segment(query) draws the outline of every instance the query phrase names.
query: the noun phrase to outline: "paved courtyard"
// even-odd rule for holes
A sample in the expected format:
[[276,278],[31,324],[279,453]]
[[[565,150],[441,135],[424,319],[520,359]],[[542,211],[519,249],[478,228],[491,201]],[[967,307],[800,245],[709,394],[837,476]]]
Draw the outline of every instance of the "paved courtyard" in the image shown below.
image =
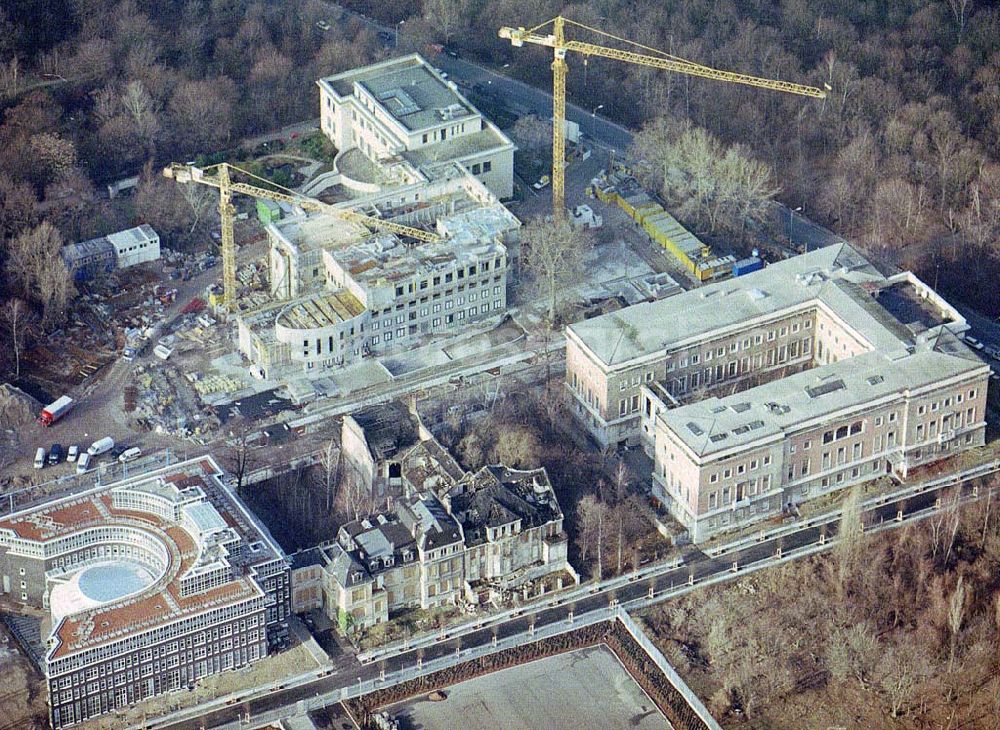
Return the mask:
[[578,730],[585,728],[633,730],[661,730],[670,727],[664,717],[608,648],[599,646],[558,655],[463,682],[446,690],[447,700],[435,702],[422,697],[387,708],[394,717],[406,717],[413,730],[433,730],[439,728],[462,728],[466,730],[512,730],[546,728],[550,730]]

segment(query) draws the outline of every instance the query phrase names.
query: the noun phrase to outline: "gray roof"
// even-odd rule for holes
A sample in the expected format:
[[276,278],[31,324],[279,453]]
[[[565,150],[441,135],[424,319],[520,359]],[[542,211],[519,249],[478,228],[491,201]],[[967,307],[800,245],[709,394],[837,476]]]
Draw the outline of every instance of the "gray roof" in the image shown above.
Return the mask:
[[451,121],[460,122],[479,113],[468,101],[435,72],[427,62],[417,54],[407,56],[349,71],[322,79],[320,83],[330,88],[343,98],[352,94],[355,83],[367,90],[396,119],[411,132],[447,123],[438,110],[451,107],[457,112]]
[[444,160],[460,160],[477,155],[514,146],[512,142],[495,127],[483,121],[483,128],[470,134],[465,133],[434,144],[425,145],[412,150],[402,151],[401,156],[416,167]]
[[842,243],[773,264],[758,272],[706,286],[659,301],[637,304],[619,311],[569,325],[568,331],[579,339],[605,367],[613,368],[662,351],[694,344],[708,333],[722,333],[728,328],[743,329],[749,320],[781,315],[796,307],[811,307],[817,300],[825,302],[866,337],[878,341],[871,343],[878,348],[898,345],[898,335],[886,329],[885,323],[876,321],[845,287],[845,283],[861,284],[885,281],[882,274],[850,246]]
[[365,567],[346,550],[338,544],[332,543],[321,548],[328,561],[327,571],[331,573],[339,585],[346,587],[351,587],[371,581],[372,578]]
[[809,370],[722,398],[713,397],[662,412],[659,417],[675,436],[696,454],[708,456],[764,439],[783,439],[786,433],[796,431],[836,414],[865,409],[881,400],[937,384],[944,379],[989,368],[945,329],[937,337],[916,344],[913,352],[889,353],[874,351]]
[[459,524],[447,511],[442,503],[433,495],[418,495],[403,502],[399,508],[400,519],[412,531],[422,549],[429,550],[462,541],[463,537]]
[[307,549],[301,550],[291,555],[290,558],[293,570],[301,569],[314,566],[323,566],[326,562],[323,551],[320,547],[313,547]]

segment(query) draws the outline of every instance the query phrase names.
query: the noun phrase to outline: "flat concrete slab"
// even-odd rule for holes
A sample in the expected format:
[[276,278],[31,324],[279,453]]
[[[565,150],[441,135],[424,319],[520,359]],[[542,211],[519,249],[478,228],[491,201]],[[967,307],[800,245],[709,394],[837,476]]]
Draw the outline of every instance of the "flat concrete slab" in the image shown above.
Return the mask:
[[583,728],[600,728],[610,730],[662,730],[670,727],[668,722],[608,648],[599,646],[558,655],[470,680],[446,689],[447,699],[437,702],[422,697],[392,706],[388,710],[393,717],[406,717],[414,730],[435,730],[439,728],[461,728],[465,730],[512,730],[545,728],[549,730],[579,730]]

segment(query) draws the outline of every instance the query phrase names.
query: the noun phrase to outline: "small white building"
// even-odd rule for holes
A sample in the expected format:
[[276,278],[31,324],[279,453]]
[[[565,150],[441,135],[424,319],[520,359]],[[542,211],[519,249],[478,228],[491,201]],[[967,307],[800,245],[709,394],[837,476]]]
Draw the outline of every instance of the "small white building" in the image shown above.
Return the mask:
[[146,262],[158,260],[160,256],[160,239],[157,233],[146,223],[137,227],[111,234],[106,237],[114,248],[119,269],[126,268]]

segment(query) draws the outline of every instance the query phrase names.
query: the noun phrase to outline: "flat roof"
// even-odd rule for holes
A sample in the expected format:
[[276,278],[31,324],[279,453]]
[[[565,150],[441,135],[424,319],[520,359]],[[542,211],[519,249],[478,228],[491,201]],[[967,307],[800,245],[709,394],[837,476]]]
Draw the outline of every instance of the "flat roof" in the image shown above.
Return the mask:
[[[180,583],[190,570],[203,562],[208,538],[191,533],[181,522],[173,522],[149,511],[116,507],[114,492],[136,491],[165,495],[172,490],[204,498],[207,509],[193,516],[195,524],[213,530],[228,528],[252,549],[241,551],[241,556],[230,560],[248,568],[285,557],[271,536],[221,481],[222,471],[211,457],[205,456],[91,490],[38,505],[0,520],[0,544],[5,535],[43,544],[94,527],[124,525],[142,531],[166,548],[167,562],[164,572],[150,586],[134,594],[93,605],[62,617],[56,617],[51,636],[57,639],[47,658],[56,659],[149,630],[199,612],[224,605],[232,605],[261,597],[265,594],[250,570],[234,570],[228,581],[212,589],[184,595]],[[149,490],[150,481],[158,486]]]
[[389,284],[407,280],[415,276],[423,276],[450,269],[458,265],[475,263],[481,259],[506,253],[506,246],[488,239],[483,241],[474,236],[461,236],[434,243],[428,243],[412,248],[406,247],[394,234],[381,234],[350,248],[333,250],[328,253],[352,280],[360,284]]
[[426,693],[387,708],[392,716],[407,718],[408,726],[428,728],[462,728],[466,730],[493,730],[497,728],[546,728],[550,730],[577,730],[588,727],[612,730],[664,730],[671,727],[659,710],[607,646],[602,644],[548,657],[470,679],[447,688],[445,700],[429,701]]
[[[390,114],[410,132],[476,117],[479,113],[467,100],[433,70],[432,66],[418,54],[411,55],[364,67],[321,79],[319,83],[335,91],[338,96],[345,97],[353,93],[355,84],[365,89]],[[440,110],[450,109],[447,119]]]
[[294,246],[302,253],[333,247],[343,247],[372,235],[365,225],[341,219],[333,215],[323,214],[293,216],[267,224],[266,229],[273,231],[279,239],[283,240]]
[[706,456],[797,430],[828,416],[866,407],[893,396],[935,385],[946,379],[988,369],[986,365],[946,329],[936,338],[916,345],[915,351],[900,357],[896,354],[873,351],[776,380],[724,398],[714,397],[660,412],[659,418],[669,427],[671,433],[697,455]]
[[484,128],[471,134],[461,134],[436,143],[422,146],[412,150],[404,150],[399,154],[406,160],[417,167],[443,160],[458,160],[496,150],[514,147],[513,143],[493,125],[484,123]]
[[899,332],[884,318],[877,318],[848,285],[878,284],[886,278],[855,250],[846,244],[832,246],[772,264],[760,271],[709,285],[654,302],[640,303],[618,311],[569,325],[567,331],[584,345],[600,363],[609,368],[628,364],[635,360],[665,350],[684,347],[726,330],[744,328],[751,320],[781,316],[797,307],[805,308],[823,302],[876,349],[889,349],[899,345]]

